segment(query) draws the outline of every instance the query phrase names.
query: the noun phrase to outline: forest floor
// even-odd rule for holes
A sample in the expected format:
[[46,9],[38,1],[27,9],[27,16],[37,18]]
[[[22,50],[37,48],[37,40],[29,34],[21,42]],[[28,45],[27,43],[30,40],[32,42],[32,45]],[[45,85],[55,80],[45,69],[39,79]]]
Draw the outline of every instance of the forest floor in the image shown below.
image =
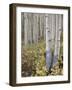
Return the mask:
[[[53,76],[59,75],[63,75],[63,66],[59,64],[58,62],[55,66],[53,66],[52,70],[51,68],[51,73],[47,74],[50,75],[55,75]],[[60,65],[60,67],[58,66]]]
[[52,67],[50,72],[49,73],[46,67],[46,63],[45,60],[46,62],[45,58],[46,60],[45,56],[46,58],[45,53],[46,51],[45,46],[46,46],[44,41],[41,41],[37,44],[28,45],[25,47],[26,46],[22,46],[22,56],[21,54],[22,58],[22,68],[21,66],[22,70],[22,74],[21,72],[22,77],[33,76],[41,76],[56,75],[63,75],[63,61],[62,60],[58,62],[55,66]]

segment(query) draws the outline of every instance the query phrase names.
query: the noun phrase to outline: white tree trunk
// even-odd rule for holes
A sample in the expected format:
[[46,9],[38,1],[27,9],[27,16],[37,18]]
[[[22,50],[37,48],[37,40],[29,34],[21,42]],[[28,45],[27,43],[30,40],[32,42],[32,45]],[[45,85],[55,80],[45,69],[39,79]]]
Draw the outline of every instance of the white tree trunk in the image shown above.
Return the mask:
[[56,25],[56,15],[54,13],[52,16],[52,30],[51,34],[52,38],[52,48],[54,48],[55,44],[55,37]]
[[62,15],[59,15],[59,33],[58,42],[59,40],[58,45],[58,57],[59,59],[60,47],[60,42],[61,40],[60,39],[62,31],[62,24],[63,26],[62,21],[63,23],[62,19]]
[[32,15],[32,14],[29,13],[28,16],[28,27],[27,25],[28,29],[28,43],[31,44],[32,44],[32,29],[31,31],[32,27],[31,29],[32,17],[31,19]]
[[38,42],[38,15],[37,14],[33,14],[33,41],[34,43]]
[[61,15],[56,15],[56,31],[55,44],[54,56],[53,65],[55,65],[57,63],[59,55],[60,49],[60,38],[62,30],[62,19]]
[[46,23],[46,27],[45,25],[46,31],[46,63],[47,69],[49,69],[51,65],[51,61],[52,57],[51,52],[51,15],[48,15],[48,13],[45,17]]
[[28,30],[28,20],[27,13],[24,13],[24,41],[26,46],[28,42],[28,32],[27,34]]

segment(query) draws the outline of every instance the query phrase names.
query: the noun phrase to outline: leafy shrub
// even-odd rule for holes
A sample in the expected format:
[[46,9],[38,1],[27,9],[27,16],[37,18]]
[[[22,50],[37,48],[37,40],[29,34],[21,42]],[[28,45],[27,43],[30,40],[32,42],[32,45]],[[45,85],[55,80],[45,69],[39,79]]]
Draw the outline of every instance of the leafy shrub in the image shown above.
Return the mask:
[[45,52],[45,42],[44,41],[40,41],[39,43],[25,46],[22,46],[22,76],[43,76],[47,75],[47,72],[45,60],[45,54],[44,56]]

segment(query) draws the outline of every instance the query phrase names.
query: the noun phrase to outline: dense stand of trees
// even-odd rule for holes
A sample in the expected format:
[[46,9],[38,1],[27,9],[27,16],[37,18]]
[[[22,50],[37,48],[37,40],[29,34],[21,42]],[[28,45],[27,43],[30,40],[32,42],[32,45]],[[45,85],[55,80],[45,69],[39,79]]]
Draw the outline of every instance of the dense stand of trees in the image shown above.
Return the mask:
[[49,14],[47,15],[46,16],[46,54],[47,52],[46,57],[47,68],[50,69],[51,69],[51,67],[57,63],[59,57],[60,51],[60,45],[61,39],[61,35],[63,31],[63,16],[61,15],[54,15],[50,14],[52,15]]
[[35,43],[39,43],[38,42],[42,37],[45,41],[46,34],[45,36],[46,33],[45,28],[45,15],[43,14],[27,13],[23,13],[21,14],[22,16],[22,43],[24,43],[24,45]]
[[62,34],[63,32],[63,15],[59,14],[45,14],[41,13],[43,14],[37,13],[23,13],[22,11],[21,15],[21,19],[22,31],[22,46],[27,46],[28,44],[30,45],[34,43],[34,44],[39,42],[40,40],[44,40],[42,41],[46,42],[46,63],[47,69],[50,69],[57,61],[59,56],[61,44],[61,40],[63,43],[63,38],[62,40],[61,35],[64,35]]

